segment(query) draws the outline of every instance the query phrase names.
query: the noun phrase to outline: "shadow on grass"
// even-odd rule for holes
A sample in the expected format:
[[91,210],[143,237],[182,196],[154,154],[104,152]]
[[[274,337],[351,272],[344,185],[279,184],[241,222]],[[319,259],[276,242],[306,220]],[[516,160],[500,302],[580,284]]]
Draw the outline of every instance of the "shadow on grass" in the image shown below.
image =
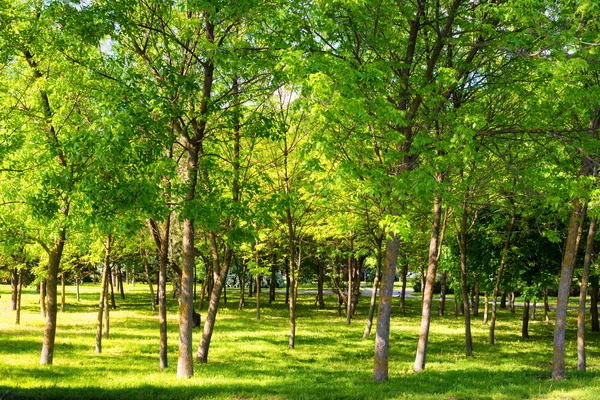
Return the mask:
[[[241,376],[257,376],[257,380],[233,384],[213,383],[208,384],[196,383],[196,378],[172,383],[168,388],[159,384],[107,389],[92,387],[73,388],[56,386],[27,389],[21,389],[17,387],[0,387],[0,396],[3,400],[16,399],[125,399],[130,400],[167,399],[232,398],[309,399],[385,399],[398,398],[447,399],[452,398],[459,392],[459,399],[523,399],[536,398],[550,394],[555,390],[575,390],[584,388],[588,379],[597,379],[599,374],[587,374],[585,380],[574,377],[567,382],[551,383],[546,375],[535,369],[497,373],[489,371],[466,370],[460,371],[412,373],[399,376],[392,376],[389,382],[377,383],[371,382],[371,374],[362,372],[350,374],[346,371],[331,372],[320,369],[317,365],[295,366],[275,376],[268,376],[269,371],[236,365],[223,365],[215,367],[197,367],[197,374],[202,375],[203,372],[218,373],[221,368],[237,368]],[[267,374],[263,382],[257,374]],[[534,394],[531,390],[532,386],[537,386]],[[532,385],[532,381],[537,381],[540,385]],[[65,374],[60,378],[68,378]]]

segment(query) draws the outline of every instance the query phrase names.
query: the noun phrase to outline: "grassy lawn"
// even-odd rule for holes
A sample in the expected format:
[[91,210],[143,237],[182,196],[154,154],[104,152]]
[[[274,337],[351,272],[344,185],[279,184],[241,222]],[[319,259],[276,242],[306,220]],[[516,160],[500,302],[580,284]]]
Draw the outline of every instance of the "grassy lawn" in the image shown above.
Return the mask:
[[[287,349],[288,315],[283,293],[272,306],[264,302],[260,321],[255,320],[254,299],[248,299],[247,308],[241,312],[237,310],[237,290],[229,289],[227,305],[221,305],[207,364],[195,366],[195,377],[181,381],[175,377],[177,352],[177,302],[169,295],[169,369],[161,372],[158,367],[158,320],[150,308],[147,286],[126,287],[126,301],[117,298],[118,309],[111,312],[111,338],[103,341],[104,352],[100,355],[94,354],[96,309],[99,287],[83,286],[81,302],[75,302],[74,288],[68,287],[67,311],[59,314],[54,366],[39,366],[43,323],[39,310],[37,293],[29,288],[24,290],[21,326],[14,326],[14,312],[10,311],[10,286],[0,286],[0,399],[38,398],[43,399],[191,399],[202,398],[335,399],[339,398],[382,399],[597,399],[600,392],[599,345],[600,333],[588,333],[588,373],[575,372],[576,356],[575,312],[570,312],[567,336],[567,380],[557,383],[550,380],[553,327],[542,322],[543,312],[538,313],[537,320],[530,323],[530,340],[520,339],[520,309],[514,315],[506,310],[500,310],[495,347],[487,344],[487,329],[478,317],[473,320],[474,357],[465,358],[462,319],[453,317],[453,302],[447,302],[448,317],[433,317],[426,371],[420,375],[412,372],[419,323],[420,299],[408,299],[407,316],[401,316],[397,311],[392,319],[389,383],[371,383],[374,333],[370,340],[360,341],[369,300],[363,297],[356,317],[350,326],[345,326],[345,317],[337,317],[336,300],[332,295],[326,299],[327,311],[315,310],[313,294],[300,295],[296,350]],[[196,329],[193,342],[198,345],[200,334]]]

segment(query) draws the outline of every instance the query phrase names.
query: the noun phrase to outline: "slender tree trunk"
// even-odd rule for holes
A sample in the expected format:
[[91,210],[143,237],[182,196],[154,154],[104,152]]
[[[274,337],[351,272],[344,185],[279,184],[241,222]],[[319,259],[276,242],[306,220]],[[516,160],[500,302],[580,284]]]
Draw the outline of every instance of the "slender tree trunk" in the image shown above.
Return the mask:
[[402,272],[402,282],[400,298],[400,303],[402,315],[405,316],[406,314],[405,302],[406,294],[407,279],[408,271],[408,261],[405,261]]
[[[510,242],[517,213],[513,212],[508,228],[504,243],[501,259],[495,286],[492,295],[492,311],[489,335],[489,344],[495,344],[495,328],[497,316],[497,312],[496,308],[497,298],[500,288],[503,273],[507,260],[508,252],[510,248]],[[506,294],[505,290],[502,295],[502,302],[505,306],[499,308],[505,308]]]
[[544,304],[545,320],[547,326],[549,323],[550,318],[549,317],[550,309],[548,299],[548,288],[546,287],[545,286],[543,294],[544,296]]
[[466,356],[472,356],[472,342],[471,327],[467,281],[467,222],[466,199],[465,195],[465,201],[463,204],[463,211],[461,219],[459,238],[460,258],[461,280],[461,288],[463,300],[465,331],[465,336]]
[[16,315],[15,324],[20,326],[21,306],[22,289],[23,283],[23,270],[20,270],[18,274],[18,280],[17,285],[16,302],[15,306],[16,306]]
[[346,313],[347,311],[346,325],[350,325],[352,316],[353,289],[353,254],[352,256],[353,248],[353,238],[351,235],[350,242],[350,253],[348,257],[348,275],[347,300],[348,298],[347,304],[347,308]]
[[272,254],[271,265],[270,272],[271,272],[269,288],[269,302],[270,304],[275,301],[276,285],[276,254],[273,250]]
[[286,269],[286,291],[285,304],[288,305],[289,303],[290,287],[291,283],[290,276],[289,261],[286,257],[285,261]]
[[261,286],[260,282],[261,278],[261,274],[257,274],[256,279],[256,319],[260,321],[260,302]]
[[[208,275],[210,270],[210,269],[207,263],[206,266],[206,275],[202,285],[199,304],[199,312],[202,312],[205,299],[205,295],[206,296],[208,291],[209,281],[210,279]],[[210,295],[207,296],[210,297]]]
[[515,299],[516,297],[515,292],[511,292],[509,298],[509,309],[511,313],[515,313],[516,309],[515,308]]
[[479,284],[477,281],[473,286],[474,295],[472,298],[472,302],[473,316],[478,318],[479,314],[479,307],[480,299]]
[[507,292],[505,289],[502,293],[500,305],[500,309],[506,309]]
[[458,298],[458,294],[456,288],[454,291],[454,317],[456,318],[458,315],[459,311]]
[[[109,337],[110,325],[110,310],[108,300],[108,288],[110,284],[110,281],[108,285],[107,283],[107,290],[106,294],[104,298],[104,313],[103,318],[104,316],[103,333],[103,337],[108,339]],[[111,278],[110,275],[111,268],[110,267],[108,268],[109,274],[109,278],[108,276],[109,282]]]
[[120,294],[122,300],[125,300],[124,288],[123,281],[123,277],[122,270],[120,265],[117,265],[117,277]]
[[246,269],[247,269],[245,260],[242,260],[242,271],[240,277],[240,298],[239,303],[238,310],[243,310],[245,303],[244,294],[245,296],[245,281]]
[[379,280],[382,261],[383,256],[381,246],[382,248],[383,236],[377,237],[377,255],[375,275],[371,295],[369,311],[365,329],[362,339],[366,339],[370,336],[372,325],[377,295],[377,291],[379,284]]
[[484,321],[483,319],[484,325],[487,325],[488,321],[489,303],[489,299],[488,294],[486,291],[484,294],[484,303],[485,301],[484,308]]
[[438,309],[438,316],[444,316],[445,312],[445,307],[447,288],[447,272],[443,272],[442,276],[441,277],[441,286],[440,299]]
[[74,283],[75,283],[76,293],[76,299],[79,303],[80,299],[80,278],[77,276],[75,276]]
[[114,269],[111,267],[109,267],[109,271],[111,275],[110,284],[110,296],[112,308],[114,310],[116,310],[116,305],[114,293]]
[[395,278],[400,240],[398,236],[394,235],[386,242],[386,254],[384,267],[382,273],[381,290],[379,298],[378,317],[376,328],[376,335],[374,357],[373,381],[384,381],[388,379],[388,359],[389,345],[390,323],[393,289]]
[[98,354],[102,352],[102,343],[103,323],[104,309],[106,301],[107,292],[108,286],[109,272],[110,256],[112,245],[112,236],[113,235],[109,234],[106,241],[105,248],[104,265],[102,277],[101,287],[97,320],[96,341],[95,352]]
[[17,309],[17,302],[18,282],[18,278],[17,274],[18,272],[16,268],[12,268],[14,269],[11,269],[11,310],[14,311]]
[[431,313],[436,274],[438,263],[438,249],[440,234],[440,226],[442,211],[440,194],[435,194],[433,208],[433,220],[430,237],[430,242],[428,258],[428,267],[422,299],[422,315],[417,349],[414,367],[414,372],[421,372],[425,369],[428,339],[430,327]]
[[[49,253],[48,271],[46,279],[46,324],[44,332],[43,346],[40,361],[42,365],[51,365],[53,361],[55,342],[56,327],[57,311],[57,279],[58,271],[66,238],[66,230],[62,227],[58,238],[53,247]],[[62,212],[66,216],[68,212]]]
[[203,332],[198,349],[196,357],[196,361],[202,363],[206,363],[208,359],[208,354],[213,333],[219,304],[219,298],[221,294],[224,281],[226,275],[232,258],[232,251],[226,246],[223,264],[219,271],[219,264],[218,249],[215,235],[211,231],[211,245],[213,256],[213,266],[214,286],[211,295],[208,308]]
[[[177,378],[188,378],[192,377],[194,373],[193,362],[193,345],[192,336],[194,305],[193,294],[193,283],[195,263],[194,230],[194,219],[190,218],[185,218],[183,224],[182,251],[182,262],[180,285],[179,308],[179,344],[177,370]],[[195,194],[197,175],[198,153],[193,149],[189,149],[188,152],[186,179],[189,186],[189,190],[186,196],[186,201],[191,201],[195,198]]]
[[524,300],[523,303],[524,303],[522,319],[522,338],[524,339],[528,339],[529,337],[528,328],[529,324],[530,302],[529,300]]
[[253,280],[252,274],[249,273],[249,277],[248,284],[249,287],[248,292],[248,296],[249,298],[253,297],[254,289],[255,291],[254,285],[254,281],[255,277]]
[[319,262],[318,284],[317,297],[318,307],[321,311],[325,309],[324,296],[323,292],[324,288],[325,276],[325,268],[323,264]]
[[296,315],[297,293],[301,261],[301,241],[298,239],[297,260],[296,266],[294,263],[296,245],[295,232],[292,227],[290,210],[288,207],[288,224],[289,232],[291,235],[289,239],[290,241],[290,267],[291,275],[290,279],[291,287],[289,308],[290,318],[290,333],[288,347],[291,349],[295,348],[296,326]]
[[582,205],[577,197],[573,201],[573,209],[569,220],[569,224],[565,248],[562,262],[558,294],[557,299],[555,330],[554,331],[553,360],[552,379],[557,380],[562,380],[565,375],[564,344],[565,338],[567,306],[572,275],[577,254],[578,236],[579,225],[583,223],[584,218]]
[[600,325],[598,315],[598,305],[599,293],[600,289],[597,287],[592,287],[591,294],[591,303],[590,308],[592,327],[592,332],[596,332],[600,331]]
[[153,312],[156,311],[155,302],[155,298],[153,286],[150,275],[149,271],[149,267],[147,258],[147,254],[145,252],[142,248],[140,248],[140,252],[144,266],[144,269],[146,277],[149,287],[150,293],[151,307]]
[[586,247],[584,261],[584,266],[582,274],[582,278],[578,311],[577,349],[578,357],[578,370],[585,371],[586,369],[585,334],[585,311],[587,294],[590,271],[590,267],[592,262],[596,222],[596,218],[591,219],[586,243]]
[[537,304],[535,299],[531,308],[530,318],[533,322],[535,320],[536,316],[536,312]]

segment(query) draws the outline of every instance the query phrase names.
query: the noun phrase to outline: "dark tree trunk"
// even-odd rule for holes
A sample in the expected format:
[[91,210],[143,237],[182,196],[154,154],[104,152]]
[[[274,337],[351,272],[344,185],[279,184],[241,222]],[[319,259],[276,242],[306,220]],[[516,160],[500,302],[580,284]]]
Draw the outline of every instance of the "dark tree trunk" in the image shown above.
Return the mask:
[[565,248],[561,268],[559,287],[557,299],[556,316],[554,335],[552,376],[553,380],[562,380],[565,376],[564,344],[565,340],[566,320],[567,307],[572,275],[577,255],[579,225],[584,222],[583,207],[578,198],[573,200],[573,209],[570,217]]
[[529,337],[528,328],[529,324],[530,302],[529,300],[524,300],[523,303],[524,303],[522,319],[522,338],[524,339],[528,339]]
[[550,318],[549,317],[550,309],[548,299],[548,289],[549,288],[545,287],[543,292],[544,298],[544,303],[545,321],[547,326],[549,323]]
[[260,305],[261,285],[260,281],[261,279],[261,275],[257,273],[256,280],[256,319],[260,321]]
[[350,325],[353,312],[352,310],[353,304],[354,293],[353,288],[353,281],[354,273],[353,269],[354,262],[352,253],[353,251],[353,236],[350,239],[350,254],[348,257],[348,261],[347,265],[348,271],[347,294],[347,306],[346,313],[347,311],[346,325]]
[[588,286],[590,271],[590,267],[592,262],[596,222],[596,218],[593,218],[590,223],[586,244],[586,246],[582,276],[578,313],[577,347],[578,359],[578,370],[585,371],[586,369],[585,334],[585,310]]
[[120,294],[122,300],[125,300],[124,288],[123,281],[122,269],[120,265],[118,265],[117,268],[117,275],[118,283]]
[[406,315],[406,309],[405,305],[406,291],[407,280],[408,268],[408,261],[405,261],[404,264],[402,272],[402,282],[400,298],[400,303],[402,315]]
[[507,292],[505,289],[502,293],[500,304],[500,309],[506,309]]
[[388,362],[390,322],[392,299],[400,241],[399,237],[394,235],[387,241],[386,246],[385,264],[382,272],[381,291],[379,298],[378,317],[376,328],[373,381],[384,381],[388,379]]
[[[504,269],[506,264],[508,252],[510,248],[510,242],[516,217],[516,214],[513,212],[508,228],[504,243],[501,259],[495,286],[492,295],[492,312],[489,335],[489,344],[495,344],[495,328],[497,317],[497,312],[496,307],[498,292],[499,294]],[[504,291],[502,295],[501,305],[500,308],[506,308],[506,291]]]
[[325,278],[325,268],[323,264],[319,262],[318,269],[319,267],[318,278],[318,282],[317,299],[318,307],[321,311],[325,309],[324,296],[323,294]]
[[[116,305],[114,293],[114,287],[113,283],[114,279],[110,279],[110,293],[111,305],[113,310],[116,310]],[[114,278],[114,269],[111,267],[109,267],[109,272]]]
[[245,260],[242,260],[242,268],[240,276],[240,298],[238,308],[238,310],[243,310],[245,303],[244,294],[245,296],[245,280],[246,272],[247,268]]
[[488,294],[486,291],[484,294],[484,317],[483,321],[484,325],[487,325],[488,321],[489,305],[489,299]]
[[249,298],[253,297],[254,287],[254,280],[252,274],[249,274],[248,287],[249,285],[248,296]]
[[104,265],[102,277],[100,294],[98,311],[97,322],[96,339],[95,352],[98,354],[102,352],[102,343],[103,323],[104,311],[108,289],[109,270],[111,247],[112,249],[112,235],[108,234],[105,246]]
[[441,286],[440,299],[438,309],[438,316],[444,316],[445,312],[445,307],[447,288],[447,272],[443,272],[442,276],[441,277]]
[[369,310],[368,317],[362,339],[366,339],[370,336],[372,325],[377,295],[377,292],[379,284],[381,267],[383,255],[382,252],[382,248],[383,236],[377,237],[377,255],[375,275],[372,290]]
[[515,300],[516,296],[514,292],[511,292],[509,298],[509,309],[511,313],[515,313]]
[[460,258],[461,280],[461,288],[463,300],[465,332],[465,344],[466,356],[472,356],[472,343],[471,326],[469,304],[469,300],[467,284],[467,224],[466,195],[464,204],[463,202],[463,207],[460,226],[459,239]]

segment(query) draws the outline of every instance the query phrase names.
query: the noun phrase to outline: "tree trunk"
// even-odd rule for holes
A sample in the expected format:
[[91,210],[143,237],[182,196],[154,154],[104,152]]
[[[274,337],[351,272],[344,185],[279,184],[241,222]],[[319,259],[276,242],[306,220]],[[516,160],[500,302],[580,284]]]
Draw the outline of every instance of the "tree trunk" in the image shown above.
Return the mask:
[[223,264],[219,272],[219,264],[218,249],[215,235],[211,231],[211,245],[213,257],[213,266],[214,286],[211,295],[204,327],[203,332],[198,349],[196,357],[196,361],[202,363],[206,363],[208,359],[208,354],[213,333],[219,304],[219,298],[221,294],[224,281],[226,275],[232,258],[231,250],[226,246]]
[[466,356],[472,356],[472,341],[470,317],[469,302],[467,284],[467,222],[466,199],[465,195],[465,201],[463,204],[463,211],[461,219],[459,238],[460,258],[461,280],[461,287],[464,311],[465,335]]
[[445,312],[445,305],[447,289],[447,272],[443,272],[442,276],[441,277],[441,288],[439,304],[438,309],[438,316],[444,316]]
[[46,323],[44,333],[43,346],[40,361],[42,365],[51,365],[53,361],[55,342],[56,327],[57,309],[57,279],[58,271],[66,238],[66,230],[62,227],[58,238],[53,247],[49,253],[48,270],[46,281]]
[[[104,316],[103,337],[108,339],[109,337],[110,323],[110,310],[108,300],[108,288],[110,284],[110,281],[107,287],[107,292],[105,297],[104,298]],[[109,282],[111,278],[110,275],[111,268],[110,267],[108,268],[109,274],[109,278],[108,276]]]
[[402,284],[401,288],[400,301],[401,311],[403,316],[406,315],[405,301],[406,293],[407,278],[408,270],[408,261],[405,261],[402,272]]
[[577,197],[573,201],[573,209],[570,217],[566,242],[561,268],[560,280],[557,299],[555,328],[554,333],[553,358],[552,379],[557,380],[562,380],[565,375],[564,344],[565,338],[567,307],[572,275],[577,254],[578,236],[579,225],[583,223],[583,208]]
[[240,276],[240,298],[239,303],[238,310],[243,310],[245,303],[244,294],[245,296],[245,281],[246,269],[247,269],[245,260],[242,260],[242,270]]
[[600,289],[597,287],[592,287],[591,294],[591,303],[590,308],[592,327],[592,332],[596,332],[600,331],[600,325],[598,315],[598,302]]
[[75,276],[74,283],[75,283],[76,293],[76,299],[79,303],[80,299],[80,278],[77,276]]
[[[497,298],[500,288],[503,272],[506,264],[508,252],[510,248],[510,242],[517,213],[513,212],[508,228],[504,243],[501,259],[495,286],[492,295],[492,312],[489,335],[489,344],[495,344],[495,328],[497,316],[497,312],[496,308]],[[501,308],[505,308],[506,296],[506,291],[502,293]]]
[[400,241],[398,236],[394,235],[386,242],[386,251],[385,262],[382,274],[381,290],[379,298],[378,317],[376,328],[376,335],[374,357],[373,381],[384,381],[388,379],[388,362],[390,322],[392,299]]
[[365,329],[362,339],[366,339],[370,336],[372,325],[377,295],[377,291],[379,284],[379,280],[382,261],[383,256],[381,246],[382,248],[383,236],[380,236],[377,240],[377,255],[375,275],[371,295],[369,311]]
[[289,303],[290,287],[291,283],[290,276],[289,262],[287,258],[285,259],[286,271],[286,291],[285,304],[288,305]]
[[18,281],[18,272],[16,268],[12,268],[14,269],[11,269],[11,310],[14,311],[17,309],[17,303]]
[[441,205],[441,194],[435,194],[433,206],[433,220],[430,237],[430,241],[428,257],[428,266],[424,289],[422,296],[422,315],[417,349],[414,367],[414,372],[421,372],[425,369],[428,339],[430,327],[431,313],[436,274],[439,259],[438,256],[438,246],[440,235],[440,225],[442,212]]
[[350,253],[348,257],[348,262],[347,267],[348,265],[347,300],[347,308],[346,313],[347,311],[346,325],[350,325],[352,316],[353,291],[353,274],[354,276],[353,267],[353,254],[352,256],[353,248],[353,236],[350,239]]
[[522,338],[524,339],[528,339],[529,337],[528,329],[529,323],[530,301],[528,300],[524,300],[523,303],[524,303],[522,319]]
[[261,278],[261,274],[257,274],[256,279],[256,319],[260,321],[260,302],[261,286],[260,282]]
[[270,304],[275,301],[276,285],[276,254],[273,250],[272,254],[271,265],[270,271],[271,273],[269,285],[269,302]]
[[534,321],[536,317],[536,312],[537,304],[535,299],[531,308],[530,317],[531,320]]
[[582,274],[582,278],[578,311],[577,340],[578,366],[578,370],[585,371],[586,367],[585,338],[585,310],[587,294],[591,263],[593,255],[594,239],[595,234],[596,218],[591,219],[587,238],[584,262],[584,266]]
[[323,292],[324,288],[325,276],[325,268],[323,264],[319,263],[318,279],[318,283],[317,298],[318,307],[321,311],[325,309],[324,296]]
[[543,294],[544,296],[544,304],[545,320],[547,326],[549,323],[550,318],[549,317],[550,309],[548,299],[548,288],[546,287],[545,286]]
[[511,292],[509,298],[509,309],[511,313],[515,313],[515,300],[516,296],[514,292]]
[[472,298],[472,304],[473,316],[478,318],[479,314],[479,307],[480,299],[479,284],[477,281],[473,286],[474,295]]
[[140,252],[144,266],[144,269],[150,292],[151,308],[153,312],[156,311],[155,302],[155,298],[154,291],[149,271],[149,267],[147,257],[147,255],[144,250],[140,247]]
[[484,294],[484,321],[483,319],[484,325],[487,325],[488,321],[489,303],[489,299],[488,294],[486,291]]
[[110,281],[110,296],[112,308],[114,310],[116,310],[116,305],[114,293],[114,272],[115,272],[113,268],[111,267],[109,267],[109,269],[112,279],[108,280]]
[[[195,251],[194,240],[195,236],[194,227],[194,219],[190,218],[185,218],[183,222],[182,253],[182,263],[180,284],[179,307],[179,344],[177,370],[177,378],[188,378],[192,377],[194,373],[193,362],[193,343],[192,336],[194,305],[193,290],[193,286],[195,262]],[[197,176],[198,153],[193,149],[188,149],[188,154],[186,174],[186,179],[189,186],[188,192],[186,195],[186,201],[192,201],[195,195]]]
[[20,270],[18,274],[17,290],[16,295],[16,302],[15,306],[16,310],[16,315],[15,324],[20,326],[21,305],[22,290],[23,282],[23,270]]
[[248,291],[248,297],[251,298],[255,289],[254,288],[254,280],[252,276],[253,275],[249,273],[249,277],[248,284],[249,288]]
[[98,354],[102,352],[102,343],[103,323],[104,309],[106,301],[107,292],[108,286],[109,272],[110,256],[112,245],[112,235],[108,234],[105,246],[104,267],[102,277],[101,289],[100,293],[98,313],[97,319],[96,342],[95,352]]
[[505,289],[502,293],[500,305],[500,309],[506,309],[507,292]]
[[124,287],[123,281],[122,270],[120,265],[118,265],[117,268],[117,277],[120,294],[122,300],[125,300]]

